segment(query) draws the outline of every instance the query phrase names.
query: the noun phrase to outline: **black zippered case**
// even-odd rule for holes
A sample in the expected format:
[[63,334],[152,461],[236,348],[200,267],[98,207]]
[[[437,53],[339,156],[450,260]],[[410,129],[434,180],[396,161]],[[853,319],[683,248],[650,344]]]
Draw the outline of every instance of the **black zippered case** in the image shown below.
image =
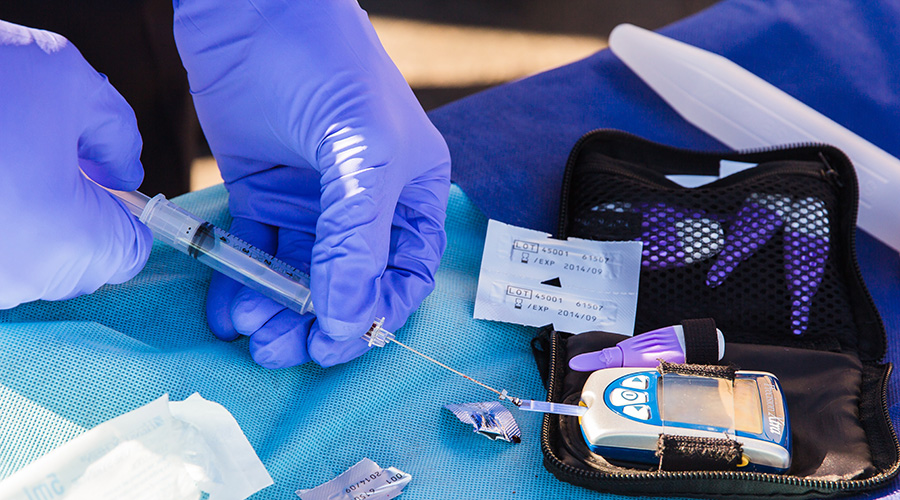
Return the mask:
[[[724,361],[745,370],[769,371],[780,379],[788,403],[794,459],[787,474],[771,474],[726,470],[660,470],[656,467],[620,463],[589,451],[576,417],[547,414],[543,420],[541,440],[545,467],[561,480],[600,491],[631,495],[808,498],[838,496],[877,488],[898,474],[900,446],[888,415],[886,390],[892,366],[881,362],[887,346],[883,324],[861,277],[855,253],[855,229],[858,199],[857,179],[849,159],[835,147],[812,144],[757,151],[709,153],[675,149],[610,129],[585,134],[574,147],[565,170],[557,236],[604,240],[639,240],[644,242],[635,332],[645,332],[693,318],[712,318],[725,335],[726,351]],[[622,337],[598,331],[573,335],[544,328],[532,344],[552,402],[577,403],[588,374],[568,369],[568,361],[575,355],[611,346]],[[756,164],[751,168],[694,188],[683,187],[666,177],[672,175],[719,175],[722,160]]]

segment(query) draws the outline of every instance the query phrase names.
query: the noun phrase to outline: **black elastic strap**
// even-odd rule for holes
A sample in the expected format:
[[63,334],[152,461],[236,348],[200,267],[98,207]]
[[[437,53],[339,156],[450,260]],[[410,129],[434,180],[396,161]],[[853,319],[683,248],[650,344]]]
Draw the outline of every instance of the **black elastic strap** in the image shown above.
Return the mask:
[[681,322],[683,329],[685,345],[685,362],[692,364],[714,364],[718,363],[718,341],[715,321],[711,318],[704,318],[700,319],[686,319]]
[[670,363],[660,359],[656,370],[662,375],[675,374],[689,376],[717,378],[729,381],[734,381],[738,367],[732,364],[726,365],[707,365]]
[[694,470],[715,471],[736,470],[742,459],[742,445],[736,441],[723,438],[711,438],[660,434],[657,444],[656,454],[660,459],[659,469],[665,471],[685,471]]

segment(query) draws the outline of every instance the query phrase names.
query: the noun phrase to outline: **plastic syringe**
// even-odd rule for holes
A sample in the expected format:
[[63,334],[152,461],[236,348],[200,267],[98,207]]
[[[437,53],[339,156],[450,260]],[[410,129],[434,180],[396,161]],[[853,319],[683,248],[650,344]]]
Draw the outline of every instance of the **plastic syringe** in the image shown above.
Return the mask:
[[[181,208],[167,199],[162,193],[151,198],[137,191],[126,192],[107,189],[121,200],[140,221],[149,227],[155,238],[172,247],[187,254],[200,262],[300,314],[315,313],[311,298],[310,279],[307,274]],[[374,322],[362,338],[393,339],[394,334],[382,328],[382,319]]]
[[179,207],[160,194],[151,198],[137,191],[128,192],[110,191],[118,197],[140,221],[149,227],[155,238],[178,250],[183,252],[215,270],[301,314],[314,311],[311,297],[309,276],[284,262]]
[[[301,314],[315,312],[311,301],[310,280],[307,274],[181,208],[160,194],[151,198],[137,191],[128,192],[108,190],[121,200],[138,219],[150,228],[155,238],[178,250],[183,252],[215,270]],[[371,327],[362,337],[371,346],[383,347],[388,343],[394,343],[432,362],[500,395],[500,399],[508,399],[521,409],[573,415],[584,413],[586,408],[568,405],[515,398],[482,383],[396,340],[394,334],[382,328],[383,318],[376,318]]]

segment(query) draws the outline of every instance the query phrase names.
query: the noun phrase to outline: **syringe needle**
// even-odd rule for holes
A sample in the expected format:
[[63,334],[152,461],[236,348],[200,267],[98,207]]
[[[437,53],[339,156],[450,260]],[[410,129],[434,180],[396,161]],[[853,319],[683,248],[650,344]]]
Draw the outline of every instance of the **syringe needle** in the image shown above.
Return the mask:
[[[124,192],[109,190],[124,203],[132,213],[151,228],[155,237],[246,286],[267,296],[301,314],[314,312],[312,304],[309,277],[286,263],[248,244],[173,204],[160,194],[151,198],[137,191]],[[394,339],[394,335],[382,328],[384,317],[376,320],[363,338],[373,345],[381,347],[392,341],[412,352],[499,395],[501,399],[509,399],[517,406],[521,404],[519,398],[514,398],[454,369]]]
[[477,384],[497,394],[501,400],[508,399],[521,410],[577,416],[583,415],[587,411],[587,407],[566,404],[538,401],[510,396],[505,389],[501,391],[487,385],[395,339],[394,334],[382,328],[384,318],[378,318],[367,333],[362,337],[371,345],[381,347],[389,343],[394,343],[415,354],[445,369]]
[[501,396],[501,399],[508,398],[515,403],[515,398],[510,398],[506,394],[505,390],[502,392],[483,383],[463,373],[448,366],[421,352],[394,339],[390,341],[422,357],[427,360],[440,366],[493,392]]
[[[151,198],[139,192],[109,191],[125,203],[129,210],[153,231],[154,237],[185,253],[216,270],[257,291],[301,314],[314,312],[311,300],[309,277],[286,263],[244,242],[173,204],[160,194]],[[499,391],[408,346],[395,340],[394,335],[382,328],[384,318],[377,319],[363,338],[373,345],[381,347],[392,341],[412,352],[499,395],[501,399],[508,399],[517,406],[522,406],[523,400],[507,395],[507,390]]]
[[499,395],[501,399],[508,399],[518,406],[520,404],[518,398],[508,396],[506,390],[500,391],[489,386],[457,370],[450,367],[419,351],[396,340],[394,334],[382,328],[384,322],[384,318],[376,318],[374,323],[362,338],[368,342],[370,346],[382,347],[388,343],[392,342],[425,359],[437,365],[477,384]]

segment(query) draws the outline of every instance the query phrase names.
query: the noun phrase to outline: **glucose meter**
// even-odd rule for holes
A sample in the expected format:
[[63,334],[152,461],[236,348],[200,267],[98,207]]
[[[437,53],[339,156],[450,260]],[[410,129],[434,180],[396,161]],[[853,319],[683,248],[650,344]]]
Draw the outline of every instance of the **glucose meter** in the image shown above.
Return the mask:
[[610,368],[593,372],[585,385],[580,399],[589,409],[579,420],[585,441],[592,451],[609,459],[648,464],[659,463],[659,458],[655,454],[660,434],[731,439],[741,443],[743,455],[739,470],[775,473],[785,472],[791,465],[791,444],[787,408],[779,381],[769,372],[737,371],[734,380],[670,373],[663,374],[646,368]]

